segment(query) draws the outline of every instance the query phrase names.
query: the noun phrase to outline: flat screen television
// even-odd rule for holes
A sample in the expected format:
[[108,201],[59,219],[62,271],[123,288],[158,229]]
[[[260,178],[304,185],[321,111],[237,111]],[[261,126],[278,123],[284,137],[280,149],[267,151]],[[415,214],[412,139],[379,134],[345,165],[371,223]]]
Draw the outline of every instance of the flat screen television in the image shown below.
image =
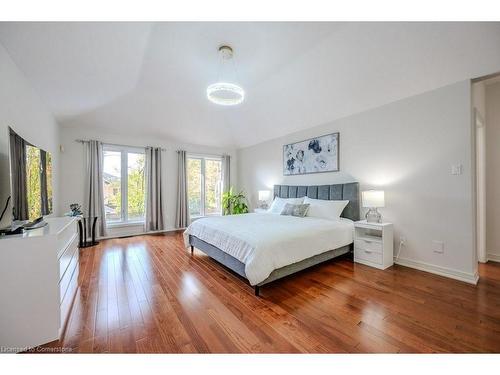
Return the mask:
[[14,222],[33,222],[53,212],[52,165],[52,155],[48,152],[40,148],[18,135],[13,129],[9,127],[9,149],[10,177],[12,216]]

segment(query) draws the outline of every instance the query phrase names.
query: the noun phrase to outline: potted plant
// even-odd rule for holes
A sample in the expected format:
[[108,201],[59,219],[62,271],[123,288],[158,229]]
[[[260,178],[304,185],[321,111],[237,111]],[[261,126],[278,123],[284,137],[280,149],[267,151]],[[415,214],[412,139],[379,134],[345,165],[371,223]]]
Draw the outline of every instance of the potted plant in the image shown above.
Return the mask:
[[223,215],[243,214],[249,212],[246,198],[242,191],[238,192],[239,193],[234,193],[232,186],[229,191],[223,193],[222,197]]

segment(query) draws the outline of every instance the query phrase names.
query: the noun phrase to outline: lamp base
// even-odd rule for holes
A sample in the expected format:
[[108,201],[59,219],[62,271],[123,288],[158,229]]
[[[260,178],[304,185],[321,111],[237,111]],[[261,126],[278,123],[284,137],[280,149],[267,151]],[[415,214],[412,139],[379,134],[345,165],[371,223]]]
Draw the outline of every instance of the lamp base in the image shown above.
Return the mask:
[[258,208],[267,210],[269,207],[267,202],[265,201],[259,201],[259,205]]
[[382,218],[380,213],[377,210],[377,208],[369,208],[368,212],[367,212],[365,217],[366,217],[367,222],[372,223],[380,223],[382,222]]

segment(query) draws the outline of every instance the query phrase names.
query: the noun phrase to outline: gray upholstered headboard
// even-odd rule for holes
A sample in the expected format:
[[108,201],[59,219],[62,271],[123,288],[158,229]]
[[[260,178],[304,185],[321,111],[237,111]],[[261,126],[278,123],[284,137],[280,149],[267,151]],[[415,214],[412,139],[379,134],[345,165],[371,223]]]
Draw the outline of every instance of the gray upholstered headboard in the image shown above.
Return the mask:
[[354,182],[352,183],[325,185],[302,186],[280,185],[274,185],[274,197],[289,198],[303,197],[306,196],[313,199],[336,200],[349,200],[348,204],[343,211],[341,216],[357,222],[360,218],[359,183]]

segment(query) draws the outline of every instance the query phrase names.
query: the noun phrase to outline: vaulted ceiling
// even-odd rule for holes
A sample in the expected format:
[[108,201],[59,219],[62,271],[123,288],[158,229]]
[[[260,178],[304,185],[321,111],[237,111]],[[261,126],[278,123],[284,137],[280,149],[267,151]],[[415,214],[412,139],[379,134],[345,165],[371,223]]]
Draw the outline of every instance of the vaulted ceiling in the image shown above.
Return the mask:
[[[188,143],[219,146],[244,147],[378,106],[455,82],[500,71],[500,23],[192,23],[166,22],[162,23],[0,23],[0,42],[52,112],[61,126],[82,126],[114,132],[163,137]],[[217,49],[222,44],[230,44],[235,52],[238,83],[246,90],[246,99],[241,105],[230,107],[217,106],[206,99],[206,87],[217,80],[219,68]]]

